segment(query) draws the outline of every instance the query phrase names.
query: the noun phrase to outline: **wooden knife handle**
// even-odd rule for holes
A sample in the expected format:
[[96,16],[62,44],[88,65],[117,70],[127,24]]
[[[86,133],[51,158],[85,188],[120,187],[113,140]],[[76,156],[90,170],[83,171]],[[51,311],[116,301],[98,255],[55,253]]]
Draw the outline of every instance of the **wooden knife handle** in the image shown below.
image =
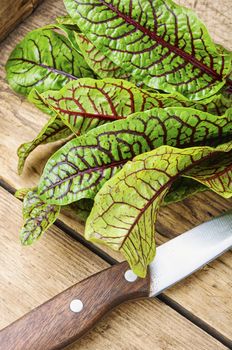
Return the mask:
[[[79,338],[91,328],[104,315],[118,305],[125,301],[149,296],[149,291],[150,279],[149,275],[144,279],[138,278],[134,281],[127,281],[128,277],[133,280],[133,276],[127,273],[125,278],[125,272],[129,270],[128,264],[126,262],[116,265],[94,275],[76,284],[30,312],[4,329],[0,333],[0,350],[42,350],[61,349]],[[82,311],[76,312],[83,306]],[[76,311],[72,311],[71,308]]]

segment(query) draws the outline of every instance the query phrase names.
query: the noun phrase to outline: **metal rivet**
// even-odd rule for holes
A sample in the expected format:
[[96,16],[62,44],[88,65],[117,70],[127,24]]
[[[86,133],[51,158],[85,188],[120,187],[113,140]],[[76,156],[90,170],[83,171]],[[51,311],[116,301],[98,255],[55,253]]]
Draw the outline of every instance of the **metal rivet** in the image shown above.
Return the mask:
[[77,299],[75,299],[71,301],[70,305],[70,309],[71,311],[76,313],[81,312],[83,308],[83,304],[81,300]]
[[131,270],[127,270],[124,275],[125,279],[129,282],[134,282],[137,278],[138,276]]

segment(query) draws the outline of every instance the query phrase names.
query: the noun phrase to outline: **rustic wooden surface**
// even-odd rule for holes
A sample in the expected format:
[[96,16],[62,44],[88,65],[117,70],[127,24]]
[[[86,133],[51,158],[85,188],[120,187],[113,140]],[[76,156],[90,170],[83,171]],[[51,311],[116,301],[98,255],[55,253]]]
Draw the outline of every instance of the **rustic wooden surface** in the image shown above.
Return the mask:
[[[177,310],[177,312],[159,301],[141,303],[141,307],[128,306],[128,310],[120,307],[118,323],[110,318],[80,343],[87,349],[109,348],[114,349],[151,349],[187,349],[195,346],[201,349],[218,349],[218,345],[192,343],[189,338],[194,337],[195,328],[185,319],[177,322],[180,316],[178,312],[183,313],[193,322],[198,324],[215,336],[227,340],[232,338],[232,319],[231,274],[232,260],[229,252],[206,268],[171,289],[165,293],[166,303]],[[10,273],[5,283],[5,298],[1,305],[0,314],[9,314],[2,326],[12,321],[23,313],[66,287],[65,283],[70,285],[79,279],[79,268],[84,270],[86,265],[86,273],[90,274],[96,271],[95,260],[100,262],[99,269],[105,265],[94,253],[88,252],[91,257],[91,265],[86,255],[86,249],[82,248],[77,251],[70,260],[70,250],[75,251],[76,242],[70,240],[54,226],[46,237],[33,248],[29,248],[30,253],[19,246],[17,239],[18,225],[13,226],[15,215],[21,215],[17,214],[11,214],[11,219],[3,217],[3,230],[12,219],[11,234],[12,239],[7,238],[5,245],[8,252],[7,267],[1,264],[2,274],[9,268]],[[4,65],[10,52],[14,46],[29,30],[51,22],[58,15],[65,12],[61,1],[45,0],[43,4],[1,44],[0,71],[0,156],[1,169],[0,180],[14,189],[22,187],[35,185],[49,152],[54,150],[55,146],[42,146],[31,155],[22,177],[17,176],[17,158],[16,151],[20,143],[30,140],[35,136],[45,122],[47,117],[32,106],[22,97],[13,93],[5,81]],[[232,201],[223,199],[212,193],[207,192],[188,199],[180,204],[174,204],[162,210],[159,216],[157,242],[161,243],[182,232],[232,207]],[[231,0],[219,1],[209,0],[201,1],[181,0],[177,1],[186,6],[194,7],[207,26],[214,39],[228,48],[232,48],[229,34],[232,30],[231,15]],[[46,269],[39,271],[39,281],[35,272],[39,264],[37,260],[30,265],[34,250],[40,259],[49,262],[57,279],[58,287],[49,281]],[[66,226],[65,231],[71,231],[77,235],[83,234],[84,227],[76,220],[74,215],[70,213],[63,213],[60,219]],[[38,285],[39,292],[44,287],[47,291],[42,293],[36,304],[34,298],[38,297],[31,292]],[[66,263],[66,270],[57,271],[56,265],[64,259]],[[183,333],[180,328],[175,334],[175,321],[179,327],[180,322],[188,322],[183,328]],[[19,207],[19,202],[10,198],[3,206],[7,211],[12,200]],[[20,307],[22,303],[26,308],[17,307],[17,302],[11,303],[11,299],[18,300],[20,294]],[[14,264],[21,267],[21,274],[17,275],[14,271]],[[19,285],[23,288],[29,288],[29,292],[25,292],[18,293],[17,289]],[[121,261],[120,256],[107,250],[108,254]],[[6,293],[9,282],[12,287],[10,292]],[[12,279],[16,279],[18,285],[12,285]],[[77,276],[73,272],[73,267],[77,268]],[[112,321],[109,332],[106,326]],[[60,255],[53,256],[57,249]],[[194,331],[189,331],[187,327],[193,327]],[[59,232],[56,236],[52,235],[54,231]],[[157,306],[153,312],[153,302]],[[165,311],[157,314],[160,308]],[[62,252],[62,240],[64,244],[64,251]],[[125,343],[123,336],[128,342],[128,347]],[[48,260],[49,250],[52,254]],[[136,318],[143,321],[139,324]],[[155,336],[151,336],[156,328]],[[147,310],[141,314],[141,309]],[[116,339],[117,331],[120,337]],[[70,249],[67,247],[71,241]],[[148,333],[151,338],[147,339]]]
[[1,41],[6,37],[9,32],[13,30],[16,26],[32,13],[32,12],[36,7],[42,0],[23,0],[25,1],[19,0],[1,0],[0,13],[0,41]]
[[[0,188],[0,224],[1,246],[0,255],[1,277],[0,291],[1,299],[1,309],[0,328],[4,327],[43,302],[86,277],[107,267],[106,263],[79,243],[69,237],[54,226],[50,229],[45,240],[38,242],[35,246],[24,248],[17,242],[17,233],[22,223],[21,211],[22,203],[4,190]],[[220,343],[163,303],[156,299],[130,303],[119,307],[98,324],[96,328],[83,338],[80,342],[69,347],[70,350],[78,349],[95,350],[109,349],[113,350],[170,349],[226,349]],[[2,348],[0,343],[0,350],[7,350],[6,348]],[[194,344],[191,343],[194,338]]]

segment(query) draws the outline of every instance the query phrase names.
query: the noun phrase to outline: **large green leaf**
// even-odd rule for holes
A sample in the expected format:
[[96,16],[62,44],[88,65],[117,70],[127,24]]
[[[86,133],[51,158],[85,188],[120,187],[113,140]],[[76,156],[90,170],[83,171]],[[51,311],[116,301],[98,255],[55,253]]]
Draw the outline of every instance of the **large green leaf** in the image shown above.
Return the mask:
[[75,50],[72,47],[68,39],[62,35],[49,29],[39,29],[28,33],[24,39],[18,44],[11,54],[6,65],[7,77],[8,81],[13,89],[21,94],[28,95],[31,89],[35,87],[39,92],[51,89],[56,90],[62,88],[65,84],[71,80],[75,80],[81,77],[93,77],[94,75],[92,71],[85,62],[83,56]]
[[146,276],[147,266],[155,256],[155,224],[158,211],[164,198],[173,182],[180,176],[187,176],[199,181],[217,193],[227,198],[232,197],[232,169],[231,165],[232,151],[232,141],[215,149],[206,146],[200,147],[181,149],[165,146],[136,157],[132,162],[128,162],[121,171],[106,183],[96,196],[94,207],[87,221],[85,237],[90,240],[107,245],[114,249],[122,252],[135,273],[142,277]]
[[140,89],[133,84],[126,81],[113,79],[97,80],[89,78],[84,78],[77,81],[69,83],[59,91],[46,91],[41,95],[44,101],[55,111],[59,114],[64,122],[75,132],[81,134],[97,126],[107,122],[124,118],[133,113],[138,111],[142,111],[159,106],[167,106],[171,104],[177,104],[182,105],[182,102],[178,102],[178,98],[173,97],[169,99],[164,95],[156,95],[144,90]]
[[[135,112],[147,110],[156,107],[180,106],[187,107],[193,107],[197,109],[220,115],[224,114],[226,110],[231,104],[231,100],[227,99],[220,95],[206,100],[203,104],[191,102],[184,98],[178,94],[167,94],[153,93],[146,90],[142,90],[132,83],[117,79],[112,79],[96,80],[89,78],[85,78],[69,83],[59,91],[47,91],[41,94],[40,96],[44,103],[59,114],[65,124],[71,128],[75,133],[82,134],[97,126],[107,122],[124,118]],[[40,109],[44,108],[38,105]]]
[[[26,194],[25,188],[24,191],[23,212],[24,224],[20,232],[20,240],[23,245],[29,245],[35,242],[52,224],[57,218],[59,214],[60,210],[59,206],[47,204],[42,201],[39,197],[37,193],[37,188],[29,190]],[[17,195],[21,194],[21,192]]]
[[57,204],[64,205],[78,200],[82,198],[94,198],[97,192],[108,179],[121,169],[124,164],[129,160],[133,159],[137,155],[165,144],[172,146],[183,147],[187,147],[200,144],[211,145],[218,144],[227,139],[232,137],[232,115],[216,116],[189,108],[182,108],[170,107],[165,109],[156,108],[145,112],[139,112],[123,120],[116,121],[99,127],[82,136],[75,138],[59,149],[49,160],[44,170],[39,186],[39,192],[43,200],[53,204]]
[[126,0],[120,1],[90,0],[86,1],[72,0],[64,0],[68,12],[72,18],[76,20],[80,29],[97,48],[116,64],[135,77],[136,81],[140,81],[153,88],[157,88],[169,92],[179,92],[190,99],[201,99],[214,94],[226,84],[226,78],[231,68],[231,55],[225,52],[221,53],[210,37],[204,25],[190,9],[176,5],[172,0],[158,0],[154,2],[147,0],[138,0],[132,1]]

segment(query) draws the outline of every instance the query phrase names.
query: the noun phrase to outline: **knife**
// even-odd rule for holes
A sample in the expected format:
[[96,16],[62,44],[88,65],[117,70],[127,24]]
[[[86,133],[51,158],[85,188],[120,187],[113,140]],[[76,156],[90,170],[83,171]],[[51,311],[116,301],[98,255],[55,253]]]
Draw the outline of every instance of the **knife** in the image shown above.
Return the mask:
[[0,350],[48,350],[61,349],[78,339],[95,325],[97,321],[108,312],[121,303],[133,299],[154,297],[166,289],[199,269],[232,247],[232,210],[221,216],[200,225],[158,247],[155,259],[149,266],[147,275],[145,279],[138,278],[130,269],[126,262],[120,263],[98,273],[76,284],[30,312],[5,328],[0,333]]

